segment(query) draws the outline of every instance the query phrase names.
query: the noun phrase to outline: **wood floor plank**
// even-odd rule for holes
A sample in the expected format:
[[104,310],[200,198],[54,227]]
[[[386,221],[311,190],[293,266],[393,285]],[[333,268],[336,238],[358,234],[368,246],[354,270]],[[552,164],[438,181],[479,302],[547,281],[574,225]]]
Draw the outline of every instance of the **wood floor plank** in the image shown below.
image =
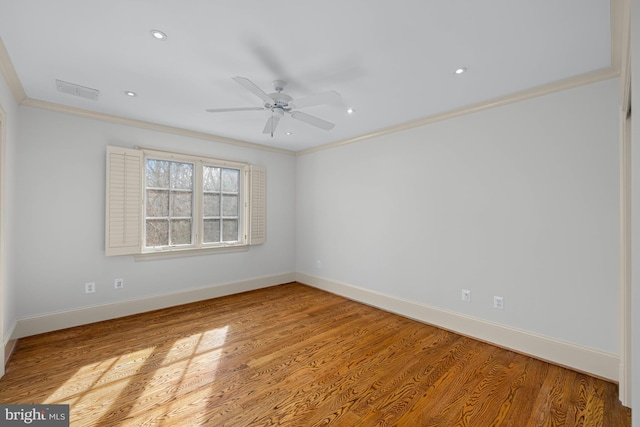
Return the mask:
[[618,402],[616,385],[364,305],[296,283],[278,286],[20,339],[0,385],[1,403],[69,403],[72,426],[327,426],[481,426],[631,426],[631,413]]

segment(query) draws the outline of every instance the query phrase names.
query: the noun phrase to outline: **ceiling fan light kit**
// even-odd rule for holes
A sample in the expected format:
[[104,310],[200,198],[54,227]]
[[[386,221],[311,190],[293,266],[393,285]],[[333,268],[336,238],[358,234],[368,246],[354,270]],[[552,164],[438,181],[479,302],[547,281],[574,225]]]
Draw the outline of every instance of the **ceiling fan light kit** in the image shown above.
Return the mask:
[[263,134],[270,134],[272,138],[276,128],[280,120],[285,114],[289,114],[292,118],[324,130],[330,130],[334,128],[335,124],[322,119],[297,110],[303,108],[312,106],[329,104],[340,101],[341,97],[339,93],[335,91],[331,91],[314,94],[298,99],[294,99],[290,96],[282,92],[286,86],[286,82],[282,80],[274,80],[273,84],[275,92],[267,94],[249,79],[237,76],[232,79],[264,101],[263,102],[263,107],[244,107],[213,109],[208,109],[205,111],[214,113],[225,112],[252,111],[260,111],[264,110],[271,111],[271,115],[267,121],[263,130]]

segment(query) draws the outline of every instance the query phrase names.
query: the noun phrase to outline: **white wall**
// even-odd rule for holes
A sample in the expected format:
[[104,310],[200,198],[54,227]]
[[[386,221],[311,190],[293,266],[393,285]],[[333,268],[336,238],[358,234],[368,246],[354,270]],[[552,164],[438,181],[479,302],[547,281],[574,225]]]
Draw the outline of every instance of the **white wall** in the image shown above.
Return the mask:
[[[35,108],[20,107],[20,142],[16,149],[15,170],[17,190],[21,196],[15,199],[15,211],[19,213],[14,222],[17,238],[12,246],[17,292],[15,313],[20,319],[96,305],[147,297],[291,272],[295,271],[294,231],[295,158],[291,155],[239,147],[84,118]],[[267,243],[243,252],[137,262],[130,256],[104,257],[105,182],[105,158],[107,145],[130,147],[137,145],[214,156],[253,163],[267,167]],[[84,282],[96,281],[96,294],[84,294]],[[113,279],[124,277],[124,290],[114,290]]]
[[[618,79],[614,79],[320,152],[299,156],[297,167],[297,271],[303,273],[479,318],[611,353],[617,353],[618,237],[619,175],[618,142]],[[505,297],[505,311],[492,309],[493,294]],[[472,290],[472,303],[463,303],[460,297],[462,287]]]
[[[15,197],[16,192],[14,184],[15,162],[15,153],[17,146],[18,131],[17,127],[18,119],[18,105],[2,75],[0,73],[0,107],[4,110],[6,117],[5,130],[6,140],[4,165],[5,191],[5,231],[4,241],[5,245],[4,262],[4,291],[3,306],[0,306],[0,314],[3,318],[3,336],[5,343],[10,337],[11,331],[15,324],[17,317],[16,306],[16,290],[14,274],[15,270],[14,266],[13,239],[15,235],[14,223],[15,215]],[[0,341],[0,345],[6,344]]]

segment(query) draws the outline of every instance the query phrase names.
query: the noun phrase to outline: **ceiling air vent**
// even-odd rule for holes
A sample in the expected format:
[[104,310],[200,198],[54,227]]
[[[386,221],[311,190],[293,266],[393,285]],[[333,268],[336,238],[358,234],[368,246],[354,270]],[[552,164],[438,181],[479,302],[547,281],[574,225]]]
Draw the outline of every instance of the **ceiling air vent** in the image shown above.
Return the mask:
[[81,86],[63,81],[59,80],[56,80],[57,91],[71,95],[77,96],[92,100],[98,100],[99,90]]

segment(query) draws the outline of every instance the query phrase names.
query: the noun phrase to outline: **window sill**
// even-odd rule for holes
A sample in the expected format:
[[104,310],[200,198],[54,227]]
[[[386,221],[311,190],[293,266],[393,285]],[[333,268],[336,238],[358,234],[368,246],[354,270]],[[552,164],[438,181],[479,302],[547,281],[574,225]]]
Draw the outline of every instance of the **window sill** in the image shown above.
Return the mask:
[[244,252],[249,250],[249,245],[245,244],[241,245],[236,245],[191,249],[175,249],[163,251],[151,252],[143,253],[134,255],[135,261],[144,261],[164,259],[186,257],[208,255],[218,253],[225,253]]

